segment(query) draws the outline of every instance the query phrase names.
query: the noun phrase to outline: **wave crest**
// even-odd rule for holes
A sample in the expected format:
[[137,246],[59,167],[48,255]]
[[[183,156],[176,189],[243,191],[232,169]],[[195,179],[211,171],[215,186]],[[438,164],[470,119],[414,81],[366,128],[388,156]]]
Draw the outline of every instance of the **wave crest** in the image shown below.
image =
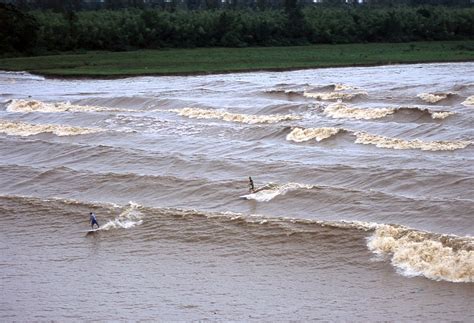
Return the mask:
[[449,116],[455,114],[454,112],[440,111],[430,111],[430,113],[433,119],[444,119]]
[[261,202],[267,202],[280,195],[284,195],[289,192],[301,189],[311,189],[315,186],[310,185],[295,183],[289,183],[281,185],[270,183],[261,188],[257,189],[256,192],[242,196],[242,197],[250,200],[251,199]]
[[387,148],[400,150],[403,149],[417,149],[429,151],[448,151],[465,148],[473,143],[470,141],[424,141],[419,139],[407,140],[382,136],[360,131],[356,131],[333,127],[309,128],[302,128],[296,127],[286,136],[287,141],[302,142],[314,139],[318,142],[336,135],[342,132],[349,132],[356,137],[355,144],[374,145],[380,148]]
[[296,127],[288,134],[286,138],[288,141],[301,142],[307,141],[313,139],[319,142],[320,141],[328,138],[334,135],[345,129],[333,127],[309,128],[305,128],[307,129]]
[[400,226],[384,225],[380,225],[369,240],[368,245],[369,249],[378,254],[391,255],[391,261],[393,265],[401,270],[402,274],[409,276],[413,276],[422,275],[430,279],[437,280],[443,280],[453,282],[474,282],[474,247],[472,239],[466,238],[444,236],[415,230]]
[[353,90],[356,89],[352,86],[345,84],[339,83],[337,83],[333,85],[334,87],[334,91],[340,91],[349,90]]
[[101,132],[106,130],[101,129],[85,128],[60,125],[44,124],[32,124],[16,121],[18,122],[12,122],[4,120],[0,120],[0,133],[4,133],[8,135],[15,136],[28,136],[35,135],[43,133],[52,133],[58,136],[68,136],[81,135]]
[[468,106],[474,106],[474,94],[473,96],[469,96],[464,102],[462,102],[463,105]]
[[347,90],[352,90],[353,88],[349,86],[336,84],[334,87],[334,91],[330,92],[304,92],[303,95],[308,98],[325,101],[337,101],[335,100],[349,101],[359,97],[367,96],[369,94],[364,91],[356,91],[350,92]]
[[20,112],[24,113],[31,112],[58,113],[56,112],[119,112],[134,111],[132,110],[121,109],[102,107],[94,106],[90,106],[74,105],[68,102],[54,102],[48,103],[36,100],[28,100],[14,99],[9,103],[7,107],[7,111],[12,112]]
[[168,110],[171,112],[177,113],[178,115],[187,117],[191,118],[202,119],[218,119],[231,122],[245,123],[249,124],[264,123],[275,123],[283,121],[298,120],[302,119],[302,117],[293,115],[256,115],[240,114],[232,113],[220,110],[216,110],[195,108],[185,108],[181,109]]
[[419,139],[409,140],[405,140],[398,138],[393,138],[377,135],[370,134],[365,132],[355,132],[356,137],[355,143],[368,145],[369,144],[374,145],[380,148],[403,149],[417,149],[431,151],[444,151],[460,149],[465,148],[472,143],[469,141],[433,141],[429,142],[423,141]]
[[[446,235],[418,230],[400,225],[392,224],[381,224],[373,222],[337,220],[325,220],[284,217],[275,217],[256,214],[248,214],[229,212],[213,212],[191,209],[163,208],[141,205],[131,202],[126,205],[119,205],[108,202],[81,201],[72,199],[54,198],[43,199],[38,197],[0,194],[0,201],[14,210],[20,210],[22,205],[33,209],[48,210],[47,216],[55,215],[61,217],[73,214],[81,214],[92,209],[102,210],[101,214],[121,212],[118,216],[104,224],[101,228],[105,230],[128,228],[135,227],[143,223],[146,216],[151,225],[144,227],[136,237],[142,236],[149,230],[156,231],[156,226],[152,223],[158,218],[168,217],[172,221],[178,217],[199,218],[203,217],[215,220],[234,221],[238,223],[263,224],[256,227],[262,230],[269,230],[269,223],[274,228],[280,228],[286,231],[289,238],[293,233],[306,232],[312,232],[319,233],[320,227],[347,230],[340,233],[346,238],[356,231],[367,232],[367,248],[373,253],[389,257],[393,266],[399,269],[401,274],[408,276],[413,276],[417,275],[438,281],[461,282],[474,282],[474,238],[451,235]],[[272,190],[289,191],[296,189],[311,189],[315,186],[293,183],[282,185],[270,184],[265,186]],[[387,259],[381,256],[380,261]]]
[[424,113],[428,113],[432,119],[444,119],[456,113],[455,112],[443,111],[434,111],[429,109],[416,107],[409,107],[387,108],[364,108],[352,107],[346,104],[341,102],[337,102],[329,105],[324,109],[324,113],[330,117],[340,119],[342,118],[362,120],[378,119],[386,117],[395,114],[399,111],[407,110],[410,111],[416,111]]
[[104,230],[107,231],[111,229],[128,229],[134,227],[143,223],[143,213],[139,211],[140,205],[133,202],[129,202],[129,204],[117,217],[112,220],[110,220],[100,227],[100,230]]
[[417,97],[428,103],[436,103],[443,100],[447,99],[449,97],[454,95],[454,93],[421,93],[417,95]]
[[377,108],[373,109],[365,108],[350,107],[342,102],[338,102],[333,104],[328,105],[324,110],[324,114],[325,114],[333,118],[339,118],[362,119],[368,120],[371,119],[377,119],[385,117],[394,113],[396,109],[390,108]]

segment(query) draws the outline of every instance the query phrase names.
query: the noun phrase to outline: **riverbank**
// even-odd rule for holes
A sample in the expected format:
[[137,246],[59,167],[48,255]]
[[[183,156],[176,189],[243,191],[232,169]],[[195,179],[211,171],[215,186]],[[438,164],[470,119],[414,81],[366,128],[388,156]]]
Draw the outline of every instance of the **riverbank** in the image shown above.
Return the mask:
[[405,63],[453,62],[458,61],[474,61],[474,41],[389,43],[296,46],[290,47],[219,48],[145,50],[126,52],[89,52],[82,54],[61,54],[57,55],[0,59],[0,70],[13,71],[26,71],[41,75],[54,77],[89,78],[114,78],[147,75],[183,75],[242,72],[263,70],[272,71],[332,67],[379,65]]

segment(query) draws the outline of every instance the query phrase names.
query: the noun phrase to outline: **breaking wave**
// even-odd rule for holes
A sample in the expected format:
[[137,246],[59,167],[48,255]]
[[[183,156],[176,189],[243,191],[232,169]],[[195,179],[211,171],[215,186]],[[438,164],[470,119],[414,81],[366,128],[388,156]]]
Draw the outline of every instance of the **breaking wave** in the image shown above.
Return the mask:
[[417,95],[417,97],[428,103],[436,103],[446,99],[451,96],[456,95],[453,93],[422,93]]
[[37,135],[43,133],[51,133],[58,136],[69,136],[82,135],[101,132],[106,131],[102,129],[92,128],[86,128],[69,126],[48,124],[31,124],[19,121],[13,122],[8,121],[4,120],[0,120],[0,133],[4,133],[8,135],[15,136],[28,136]]
[[[474,282],[474,238],[469,236],[463,237],[452,235],[446,235],[423,231],[395,224],[381,224],[373,222],[339,220],[334,221],[287,217],[275,217],[256,214],[247,214],[231,212],[210,212],[191,209],[169,208],[160,208],[145,206],[132,202],[125,205],[103,202],[84,202],[72,199],[53,198],[45,199],[34,197],[10,195],[0,195],[1,205],[5,205],[14,210],[21,209],[29,209],[40,210],[48,206],[47,210],[51,210],[48,216],[62,217],[68,214],[85,214],[90,210],[97,210],[100,221],[112,214],[121,212],[101,226],[101,230],[124,229],[137,227],[136,237],[147,239],[155,235],[157,226],[156,221],[172,227],[177,220],[184,218],[206,218],[213,221],[224,221],[241,225],[249,224],[254,229],[271,231],[281,238],[281,231],[287,233],[282,237],[290,237],[294,234],[304,233],[308,239],[320,239],[321,228],[329,229],[346,230],[341,233],[344,238],[357,235],[355,231],[367,232],[367,248],[376,255],[381,255],[375,260],[382,261],[388,258],[401,275],[410,277],[415,276],[423,276],[431,280],[461,283]],[[290,191],[296,189],[303,189],[312,188],[311,186],[293,183],[278,186],[272,183],[271,190]],[[273,234],[266,234],[266,238],[271,239]],[[180,230],[177,234],[184,234]],[[153,231],[153,235],[148,234]],[[316,235],[307,235],[312,233]]]
[[338,91],[351,90],[355,89],[355,88],[349,85],[345,84],[337,83],[338,84],[334,84],[333,87],[334,91]]
[[134,227],[143,223],[143,213],[139,209],[140,205],[133,202],[129,202],[129,206],[125,208],[118,216],[111,220],[100,226],[100,230],[104,230],[107,231],[111,229],[121,229],[119,228],[128,229]]
[[134,110],[121,109],[93,106],[74,105],[68,102],[50,102],[50,103],[34,100],[20,100],[11,100],[7,107],[7,111],[12,112],[20,112],[24,113],[31,112],[43,112],[47,113],[68,112],[129,112]]
[[410,140],[406,140],[398,138],[393,138],[370,134],[365,132],[355,132],[356,138],[357,136],[355,143],[362,144],[370,145],[374,145],[380,148],[388,148],[400,150],[403,149],[418,149],[428,151],[449,151],[466,148],[472,143],[469,141],[423,141],[419,139]]
[[288,134],[286,138],[288,141],[301,142],[308,141],[314,139],[319,142],[332,136],[337,134],[342,131],[345,131],[345,129],[332,127],[310,128],[305,128],[307,129],[296,127]]
[[270,94],[290,96],[300,96],[303,94],[303,90],[292,89],[276,88],[274,89],[265,90],[264,93]]
[[437,112],[430,111],[430,113],[433,119],[444,119],[449,116],[455,114],[454,112],[439,111]]
[[474,96],[470,96],[463,102],[462,103],[463,105],[468,106],[474,106]]
[[242,197],[250,200],[251,199],[255,200],[259,202],[267,202],[280,195],[284,195],[289,192],[301,189],[311,189],[316,186],[296,183],[289,183],[282,185],[271,183],[257,189],[255,192],[242,196]]
[[422,107],[414,106],[403,106],[398,108],[397,109],[396,107],[395,112],[402,111],[410,111],[408,112],[417,111],[423,113],[427,113],[433,119],[444,119],[452,115],[456,114],[455,112],[447,111],[437,111]]
[[302,117],[293,115],[255,115],[241,114],[231,113],[221,110],[217,110],[194,108],[185,108],[181,109],[168,110],[171,112],[177,113],[178,115],[187,117],[191,118],[204,119],[217,119],[232,122],[245,123],[249,124],[264,123],[275,123],[283,121],[298,120],[302,119]]
[[385,117],[394,113],[396,109],[386,108],[380,108],[372,109],[364,108],[350,107],[343,103],[339,102],[337,103],[331,104],[324,109],[324,114],[325,114],[333,118],[341,118],[364,119],[366,120],[371,119],[376,119]]
[[341,102],[337,102],[329,105],[324,109],[324,114],[325,114],[333,118],[342,118],[363,120],[378,119],[386,117],[394,114],[399,111],[408,110],[414,111],[425,112],[429,114],[432,119],[443,119],[456,113],[452,112],[444,111],[433,111],[427,108],[411,107],[387,108],[364,108],[352,107],[348,105]]
[[407,140],[376,135],[360,131],[354,131],[341,128],[332,127],[310,128],[305,129],[296,127],[286,137],[287,141],[302,142],[314,139],[318,142],[329,138],[342,132],[348,132],[357,137],[356,138],[355,143],[369,145],[374,145],[379,148],[402,149],[417,149],[429,151],[446,151],[466,148],[468,146],[473,143],[470,141],[424,141],[419,139]]
[[349,101],[354,99],[354,98],[367,96],[369,94],[364,91],[356,91],[350,92],[345,89],[353,89],[349,87],[343,86],[334,85],[334,91],[330,92],[304,92],[304,96],[309,98],[313,98],[318,100],[329,101],[342,100],[342,101],[346,100]]
[[455,236],[439,235],[427,232],[420,231],[401,226],[387,225],[379,225],[375,232],[369,239],[368,246],[371,251],[378,254],[390,256],[392,265],[398,268],[404,276],[416,276],[421,275],[434,280],[443,280],[453,282],[474,282],[474,239],[467,237],[463,238]]
[[336,83],[338,84],[333,84],[316,87],[310,87],[308,84],[296,86],[291,86],[287,84],[283,84],[279,87],[270,89],[264,91],[265,93],[270,94],[290,96],[294,96],[298,97],[301,96],[312,97],[312,91],[325,91],[323,92],[316,92],[318,93],[335,92],[355,90],[357,89],[347,84]]

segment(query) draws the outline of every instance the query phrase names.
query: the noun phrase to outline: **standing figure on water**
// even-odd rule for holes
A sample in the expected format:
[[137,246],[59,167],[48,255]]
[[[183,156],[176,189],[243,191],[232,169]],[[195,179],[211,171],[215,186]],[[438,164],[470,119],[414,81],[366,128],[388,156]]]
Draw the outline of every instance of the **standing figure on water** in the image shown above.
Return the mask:
[[94,229],[94,225],[97,225],[97,229],[98,228],[100,227],[97,221],[96,216],[93,212],[90,212],[90,218],[91,228]]
[[254,184],[252,179],[249,175],[249,193],[253,193],[255,190]]

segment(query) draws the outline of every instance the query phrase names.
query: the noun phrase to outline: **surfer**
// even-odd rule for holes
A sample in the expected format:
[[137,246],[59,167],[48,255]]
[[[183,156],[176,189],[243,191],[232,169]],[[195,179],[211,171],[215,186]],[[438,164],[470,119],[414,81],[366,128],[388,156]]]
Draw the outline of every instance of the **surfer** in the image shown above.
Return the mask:
[[249,175],[249,193],[253,193],[255,190],[254,184],[252,179]]
[[98,228],[100,227],[97,221],[96,216],[93,212],[90,212],[90,221],[92,229],[94,228],[94,224],[97,225],[97,229]]

